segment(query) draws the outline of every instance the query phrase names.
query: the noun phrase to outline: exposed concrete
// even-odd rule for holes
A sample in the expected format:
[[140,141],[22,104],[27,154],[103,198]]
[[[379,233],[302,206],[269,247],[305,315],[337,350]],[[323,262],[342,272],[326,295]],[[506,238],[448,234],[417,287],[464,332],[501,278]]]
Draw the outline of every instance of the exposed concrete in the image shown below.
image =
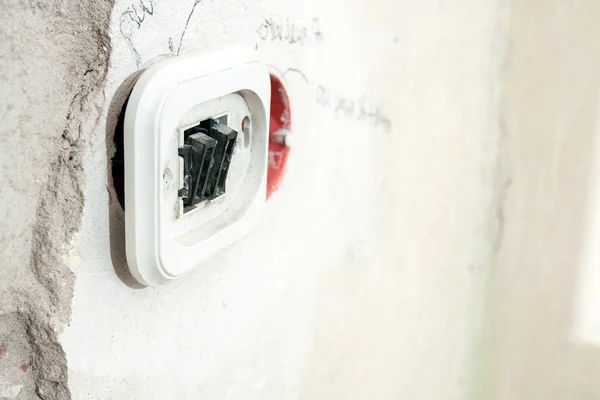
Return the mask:
[[27,399],[69,399],[66,358],[56,336],[70,320],[74,276],[67,262],[72,241],[80,223],[84,201],[82,193],[84,180],[83,155],[87,147],[87,140],[98,120],[109,56],[108,20],[112,5],[111,1],[43,1],[29,2],[4,0],[0,20],[0,34],[3,38],[0,48],[0,114],[2,118],[0,152],[0,205],[2,225],[0,235],[2,267],[0,271],[0,347],[4,349],[0,359],[0,394],[8,398]]

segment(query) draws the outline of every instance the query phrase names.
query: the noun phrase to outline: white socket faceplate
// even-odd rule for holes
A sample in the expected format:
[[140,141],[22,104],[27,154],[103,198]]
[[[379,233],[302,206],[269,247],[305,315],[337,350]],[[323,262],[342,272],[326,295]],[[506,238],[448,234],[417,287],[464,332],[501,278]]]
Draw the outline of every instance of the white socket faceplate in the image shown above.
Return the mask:
[[[179,277],[194,269],[229,247],[247,234],[256,223],[266,200],[266,185],[270,84],[268,70],[249,53],[238,50],[230,50],[225,52],[177,57],[160,61],[144,71],[133,89],[126,108],[124,126],[126,247],[128,266],[133,276],[142,284],[154,286]],[[206,119],[221,117],[227,114],[227,125],[238,133],[226,183],[226,192],[215,199],[201,203],[193,210],[185,213],[177,192],[182,184],[182,160],[176,151],[182,144],[184,130]]]

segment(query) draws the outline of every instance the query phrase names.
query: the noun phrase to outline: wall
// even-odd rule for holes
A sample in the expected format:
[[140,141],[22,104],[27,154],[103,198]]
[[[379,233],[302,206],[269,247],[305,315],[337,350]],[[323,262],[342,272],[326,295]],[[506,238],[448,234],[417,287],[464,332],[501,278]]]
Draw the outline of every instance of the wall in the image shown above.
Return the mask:
[[491,399],[595,399],[600,393],[597,377],[600,369],[600,355],[598,351],[598,307],[597,261],[591,257],[597,247],[598,226],[588,226],[596,213],[597,176],[598,99],[600,56],[597,21],[600,10],[598,3],[580,0],[567,3],[559,1],[538,1],[516,2],[511,13],[510,41],[501,124],[503,128],[502,140],[503,200],[498,211],[504,222],[498,253],[490,278],[482,356],[479,396]]
[[[502,23],[498,2],[465,1],[460,7],[443,7],[434,2],[265,2],[143,1],[148,11],[141,11],[139,2],[116,2],[111,21],[111,56],[104,107],[107,129],[100,123],[86,159],[86,208],[76,248],[82,261],[78,266],[71,323],[61,337],[69,365],[69,384],[73,398],[131,399],[198,398],[229,399],[332,398],[463,398],[468,387],[470,346],[477,329],[477,318],[494,227],[488,225],[495,184],[495,93],[500,51],[495,45]],[[157,289],[132,289],[120,280],[124,263],[120,233],[123,217],[116,202],[107,193],[107,152],[115,116],[132,75],[142,66],[165,54],[212,50],[236,44],[257,47],[267,62],[283,74],[289,88],[295,121],[292,154],[283,188],[270,200],[262,223],[242,244],[185,278]],[[327,89],[334,98],[363,99],[367,107],[380,110],[381,119],[358,120],[319,100],[319,93]],[[279,23],[285,31],[288,22],[309,31],[305,42],[273,38]]]
[[66,262],[74,232],[79,229],[84,206],[85,152],[89,146],[89,139],[100,122],[103,100],[102,92],[108,67],[110,49],[108,26],[112,5],[108,2],[94,1],[86,5],[68,1],[30,2],[6,0],[1,3],[0,34],[3,39],[0,45],[0,155],[0,257],[2,264],[0,271],[0,398],[68,398],[66,357],[57,337],[69,320],[75,276]]
[[[589,297],[575,305],[578,270],[564,267],[580,259],[587,181],[592,162],[591,135],[595,128],[598,58],[591,1],[560,2],[472,0],[458,2],[377,0],[281,1],[148,0],[30,3],[8,1],[0,25],[5,40],[0,46],[0,112],[3,116],[0,185],[2,267],[0,271],[0,398],[31,399],[341,399],[586,398],[598,393],[592,377],[597,363],[589,344],[567,329],[576,310],[586,310]],[[115,198],[109,173],[116,119],[136,73],[159,58],[196,51],[209,52],[234,45],[254,47],[287,85],[293,106],[293,146],[283,186],[269,201],[263,220],[251,235],[234,248],[181,280],[156,288],[139,288],[127,274],[123,244],[123,213]],[[378,117],[362,118],[339,109],[339,101],[362,103]],[[292,25],[307,36],[300,38],[284,35]]]

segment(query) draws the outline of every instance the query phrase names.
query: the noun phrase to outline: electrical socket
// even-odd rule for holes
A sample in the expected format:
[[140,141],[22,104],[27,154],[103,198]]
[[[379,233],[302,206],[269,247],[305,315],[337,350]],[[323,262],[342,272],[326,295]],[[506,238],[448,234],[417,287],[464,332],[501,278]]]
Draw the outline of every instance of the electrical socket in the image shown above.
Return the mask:
[[231,246],[247,234],[257,222],[266,199],[267,152],[269,127],[270,85],[269,72],[252,51],[234,49],[217,53],[189,55],[161,60],[143,72],[134,87],[125,110],[124,131],[126,250],[129,269],[136,280],[143,284],[154,286],[182,276]]

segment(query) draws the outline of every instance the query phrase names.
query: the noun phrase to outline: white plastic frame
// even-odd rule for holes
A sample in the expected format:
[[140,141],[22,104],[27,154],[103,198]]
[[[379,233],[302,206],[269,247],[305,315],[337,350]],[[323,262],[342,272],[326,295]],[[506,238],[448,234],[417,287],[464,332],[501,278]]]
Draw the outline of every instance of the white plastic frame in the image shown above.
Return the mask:
[[[196,268],[246,235],[256,223],[266,200],[266,183],[270,88],[269,73],[252,52],[237,49],[205,55],[190,55],[163,60],[151,66],[141,75],[132,92],[125,112],[124,129],[125,173],[125,210],[126,250],[129,269],[136,280],[145,285],[155,286],[183,275]],[[166,165],[172,165],[174,154],[170,144],[182,126],[182,120],[188,111],[199,105],[235,93],[244,98],[249,109],[252,129],[250,144],[250,164],[245,174],[243,188],[236,197],[234,205],[220,214],[212,225],[198,226],[188,232],[184,241],[173,236],[173,228],[176,218],[164,201],[163,191],[177,189],[176,185],[167,186],[162,178]]]

